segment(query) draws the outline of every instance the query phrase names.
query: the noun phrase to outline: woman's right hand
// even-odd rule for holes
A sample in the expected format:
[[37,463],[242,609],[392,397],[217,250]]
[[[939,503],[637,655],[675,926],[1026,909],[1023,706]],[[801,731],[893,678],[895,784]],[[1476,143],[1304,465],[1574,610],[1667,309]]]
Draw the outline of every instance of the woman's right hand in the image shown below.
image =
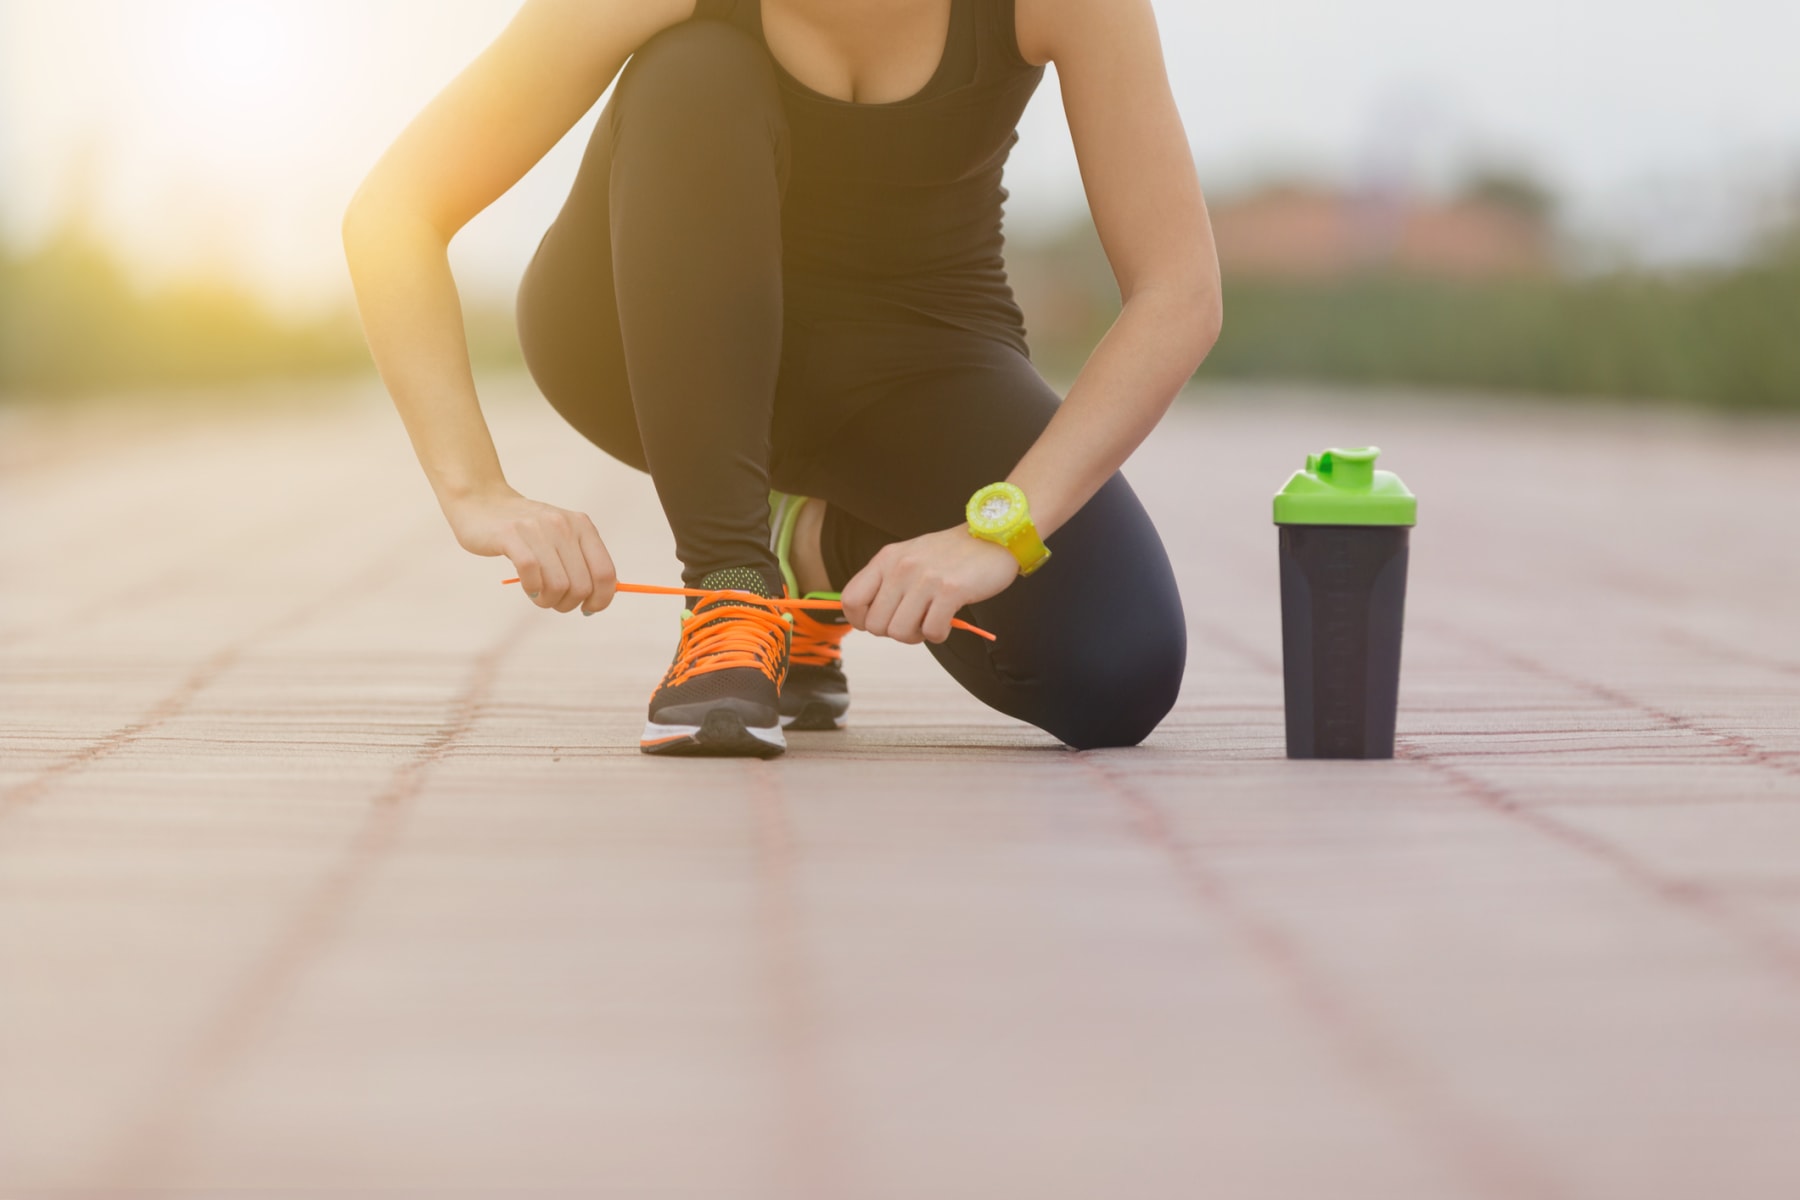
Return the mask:
[[507,488],[445,502],[444,511],[460,545],[473,554],[490,557],[504,556],[512,562],[527,597],[539,607],[567,613],[579,607],[586,616],[607,608],[615,596],[617,580],[615,566],[589,516],[531,500]]

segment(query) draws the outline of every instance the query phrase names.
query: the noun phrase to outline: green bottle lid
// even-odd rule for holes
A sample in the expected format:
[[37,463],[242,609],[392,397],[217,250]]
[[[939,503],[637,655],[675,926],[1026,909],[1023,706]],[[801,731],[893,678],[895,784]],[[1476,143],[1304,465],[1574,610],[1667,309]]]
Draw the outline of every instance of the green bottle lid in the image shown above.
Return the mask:
[[1304,471],[1297,472],[1274,498],[1274,522],[1280,525],[1384,526],[1415,526],[1418,501],[1395,474],[1375,469],[1378,447],[1349,449],[1332,449],[1308,457]]

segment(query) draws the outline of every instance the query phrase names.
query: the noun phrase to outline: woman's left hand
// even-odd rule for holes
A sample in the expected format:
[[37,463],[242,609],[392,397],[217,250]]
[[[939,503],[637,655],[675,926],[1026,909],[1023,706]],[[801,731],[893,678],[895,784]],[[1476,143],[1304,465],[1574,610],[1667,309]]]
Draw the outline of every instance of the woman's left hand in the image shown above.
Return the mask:
[[844,612],[853,627],[909,644],[946,642],[952,628],[951,622],[962,607],[997,595],[1019,577],[1018,562],[1005,547],[973,537],[964,525],[884,547],[842,590]]

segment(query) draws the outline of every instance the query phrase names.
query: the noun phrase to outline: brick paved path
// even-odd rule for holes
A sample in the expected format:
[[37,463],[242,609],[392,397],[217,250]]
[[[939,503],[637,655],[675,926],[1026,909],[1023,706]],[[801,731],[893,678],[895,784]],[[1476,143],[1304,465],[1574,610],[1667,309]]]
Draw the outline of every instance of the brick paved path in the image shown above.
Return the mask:
[[[370,395],[161,424],[123,409],[56,419],[0,413],[0,1195],[301,1195],[814,1198],[1793,1198],[1800,1184],[1800,430],[1660,415],[1250,392],[1183,407],[1132,469],[1174,548],[1193,622],[1189,680],[1180,709],[1145,749],[1076,756],[962,698],[918,650],[853,639],[854,730],[805,736],[776,764],[645,761],[634,749],[642,702],[673,644],[671,604],[631,597],[595,621],[540,615],[448,539],[390,414]],[[1292,765],[1282,759],[1271,492],[1309,448],[1375,439],[1423,498],[1407,638],[1400,762]],[[587,450],[515,384],[492,388],[502,449],[519,487],[593,511],[629,578],[673,578],[647,483]]]

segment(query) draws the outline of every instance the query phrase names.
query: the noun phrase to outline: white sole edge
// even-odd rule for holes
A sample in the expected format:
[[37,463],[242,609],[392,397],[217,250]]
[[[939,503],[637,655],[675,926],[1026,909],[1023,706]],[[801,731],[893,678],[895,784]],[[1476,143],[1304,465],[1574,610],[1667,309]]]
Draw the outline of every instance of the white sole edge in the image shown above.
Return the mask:
[[[676,740],[684,737],[695,738],[701,733],[702,725],[666,725],[647,721],[641,739],[641,743],[652,744]],[[764,728],[745,725],[745,730],[758,740],[775,747],[785,749],[787,745],[781,726]]]

